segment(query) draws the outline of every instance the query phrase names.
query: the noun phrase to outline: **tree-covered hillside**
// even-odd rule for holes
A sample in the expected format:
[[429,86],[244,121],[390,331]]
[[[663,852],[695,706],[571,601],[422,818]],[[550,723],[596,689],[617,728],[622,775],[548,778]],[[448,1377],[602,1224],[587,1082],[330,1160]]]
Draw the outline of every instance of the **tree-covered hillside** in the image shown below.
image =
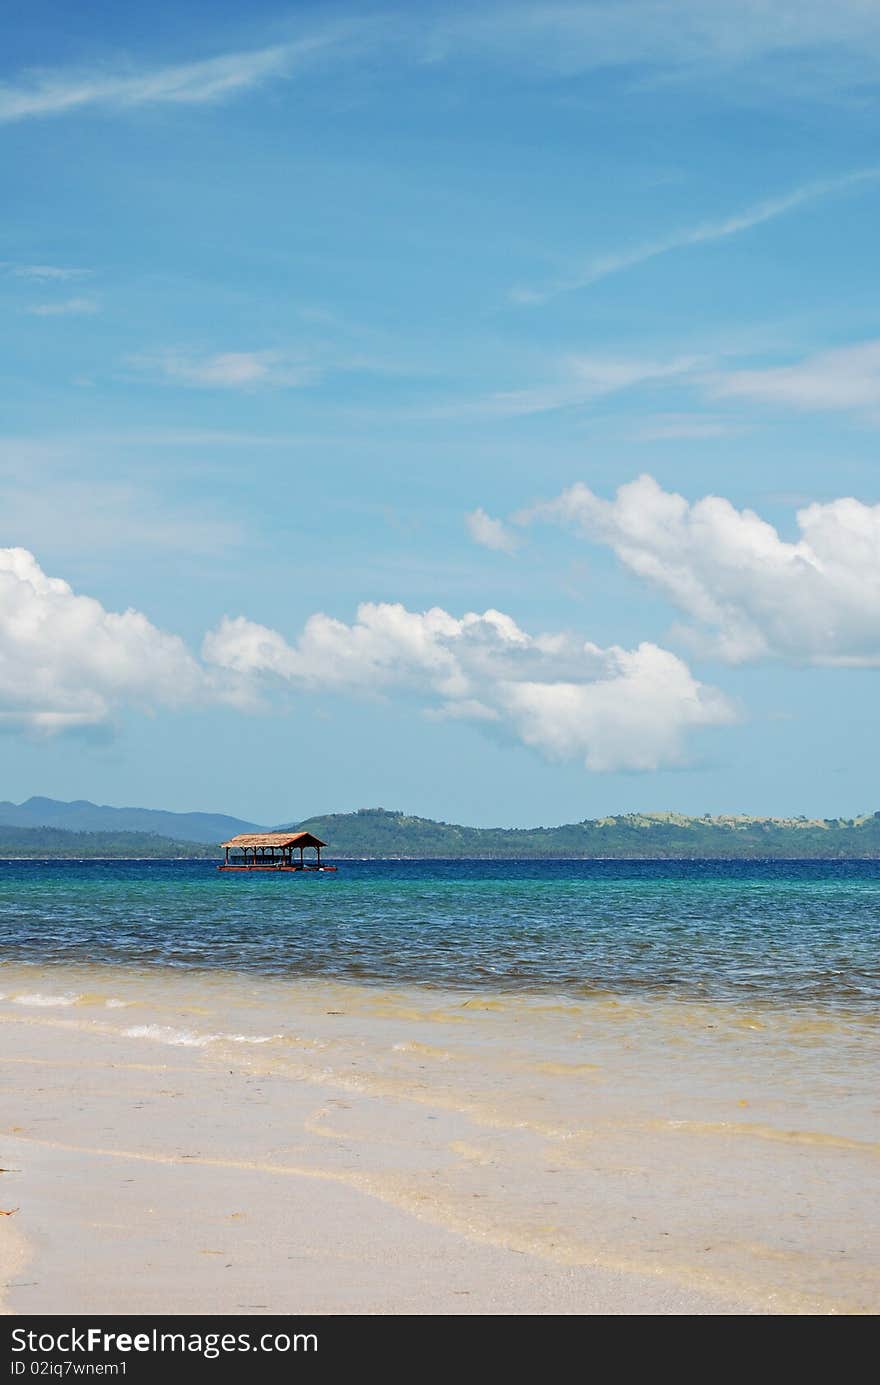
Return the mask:
[[516,829],[463,827],[380,809],[367,809],[352,813],[313,817],[298,825],[328,842],[328,855],[341,857],[626,858],[782,858],[787,859],[880,857],[880,813],[851,820],[764,819],[734,816],[693,818],[671,813],[623,815],[550,828]]
[[216,846],[187,841],[180,841],[150,833],[134,832],[75,832],[49,827],[27,828],[0,826],[0,858],[54,859],[101,858],[218,858],[221,853]]
[[[624,815],[547,828],[514,829],[465,827],[380,809],[366,809],[353,813],[316,816],[295,825],[293,830],[308,830],[328,843],[327,858],[357,858],[712,859],[837,859],[880,858],[880,813],[852,819],[778,819],[737,816],[692,818],[672,813]],[[181,841],[151,833],[114,831],[73,832],[51,827],[20,828],[0,825],[0,858],[170,858],[221,859],[220,844]]]

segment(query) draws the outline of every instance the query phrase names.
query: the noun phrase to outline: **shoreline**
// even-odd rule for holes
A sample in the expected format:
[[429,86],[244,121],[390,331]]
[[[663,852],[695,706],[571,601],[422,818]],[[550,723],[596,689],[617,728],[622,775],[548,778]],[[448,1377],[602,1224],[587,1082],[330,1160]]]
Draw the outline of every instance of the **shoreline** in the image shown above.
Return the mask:
[[178,974],[117,967],[4,967],[2,1067],[11,1117],[0,1133],[1,1184],[27,1273],[8,1273],[7,1312],[182,1312],[720,1314],[860,1314],[878,1311],[880,1288],[868,1231],[876,1214],[880,1145],[871,1122],[876,1026],[821,1015],[763,1016],[732,1006],[499,994],[344,982],[275,980],[223,972]]
[[[360,862],[389,863],[491,863],[529,864],[576,863],[706,864],[755,865],[776,863],[790,865],[806,864],[821,865],[852,864],[873,864],[880,861],[880,854],[865,856],[785,856],[657,855],[565,856],[556,854],[547,856],[511,856],[489,855],[453,856],[424,856],[394,855],[390,856],[332,855],[326,857],[327,862],[354,863]],[[221,857],[187,856],[0,856],[0,862],[36,862],[42,864],[60,863],[83,864],[91,862],[190,863],[222,864]]]

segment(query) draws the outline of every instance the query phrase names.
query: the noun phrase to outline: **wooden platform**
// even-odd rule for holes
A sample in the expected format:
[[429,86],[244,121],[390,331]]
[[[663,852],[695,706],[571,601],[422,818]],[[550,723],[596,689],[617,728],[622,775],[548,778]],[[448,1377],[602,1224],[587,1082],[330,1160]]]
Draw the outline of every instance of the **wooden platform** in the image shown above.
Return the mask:
[[266,863],[253,865],[221,864],[217,866],[218,871],[245,873],[257,872],[278,873],[323,872],[335,872],[338,868],[333,865],[321,865],[307,864],[303,865],[271,864]]

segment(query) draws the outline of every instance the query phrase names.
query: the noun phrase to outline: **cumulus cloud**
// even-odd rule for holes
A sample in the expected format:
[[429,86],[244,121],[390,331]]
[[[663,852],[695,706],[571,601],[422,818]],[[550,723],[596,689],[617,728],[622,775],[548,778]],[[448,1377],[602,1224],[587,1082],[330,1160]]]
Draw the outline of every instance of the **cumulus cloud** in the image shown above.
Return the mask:
[[875,339],[854,345],[818,353],[792,365],[753,370],[736,371],[716,379],[712,387],[717,396],[742,397],[801,410],[868,410],[880,412],[880,340]]
[[664,491],[650,475],[621,486],[613,500],[605,500],[580,483],[518,517],[524,523],[540,520],[570,525],[588,539],[609,545],[625,566],[661,591],[696,624],[688,632],[699,646],[733,663],[773,655],[800,664],[880,666],[880,505],[870,506],[850,497],[806,505],[795,514],[801,536],[794,543],[782,539],[775,527],[750,510],[737,510],[727,499],[710,495],[691,504],[681,495]]
[[696,728],[726,724],[736,717],[732,704],[717,690],[698,682],[681,658],[650,643],[631,650],[599,646],[567,634],[528,635],[509,615],[493,610],[457,618],[438,607],[419,614],[397,604],[362,604],[352,625],[318,613],[310,618],[295,645],[277,631],[242,618],[225,619],[203,642],[204,660],[240,677],[271,678],[300,689],[344,691],[362,696],[406,692],[419,697],[433,714],[492,724],[552,760],[580,759],[590,770],[651,770],[684,762],[687,734]]
[[178,637],[159,630],[139,611],[109,612],[94,598],[76,594],[66,581],[45,575],[33,555],[21,548],[0,549],[0,724],[49,732],[67,728],[99,725],[124,703],[145,708],[180,705],[203,696],[209,679]]
[[204,638],[201,660],[194,656],[179,637],[159,629],[138,611],[111,612],[96,599],[75,593],[66,581],[47,576],[28,550],[0,549],[0,727],[50,733],[105,724],[124,706],[146,711],[219,701],[241,708],[257,708],[274,686],[305,693],[333,691],[358,697],[395,696],[413,699],[430,715],[488,725],[555,761],[580,760],[591,770],[650,770],[685,762],[690,731],[732,722],[736,710],[719,691],[698,681],[680,657],[649,642],[632,649],[601,647],[570,634],[528,634],[507,614],[494,610],[458,618],[439,608],[415,613],[398,604],[363,604],[351,625],[318,612],[308,620],[295,644],[279,632],[241,617],[227,618]]
[[513,553],[519,545],[519,538],[504,522],[492,517],[479,507],[465,516],[465,522],[469,533],[474,542],[491,550]]
[[737,718],[732,703],[718,690],[697,681],[686,664],[674,654],[651,643],[642,643],[634,650],[612,648],[601,651],[602,671],[590,682],[521,682],[506,689],[506,708],[520,739],[553,760],[582,758],[587,768],[594,771],[647,771],[684,762],[686,733],[697,727],[728,724]]

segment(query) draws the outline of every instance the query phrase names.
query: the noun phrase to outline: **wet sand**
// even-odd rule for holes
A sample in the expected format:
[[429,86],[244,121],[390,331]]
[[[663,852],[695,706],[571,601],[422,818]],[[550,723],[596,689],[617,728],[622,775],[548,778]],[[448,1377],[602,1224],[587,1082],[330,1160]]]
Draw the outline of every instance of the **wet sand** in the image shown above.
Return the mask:
[[347,1313],[858,1314],[878,1309],[876,1029],[863,1020],[599,997],[577,1000],[258,979],[231,974],[24,966],[3,968],[1,1018],[0,1207],[17,1212],[0,1220],[0,1273],[7,1312]]

